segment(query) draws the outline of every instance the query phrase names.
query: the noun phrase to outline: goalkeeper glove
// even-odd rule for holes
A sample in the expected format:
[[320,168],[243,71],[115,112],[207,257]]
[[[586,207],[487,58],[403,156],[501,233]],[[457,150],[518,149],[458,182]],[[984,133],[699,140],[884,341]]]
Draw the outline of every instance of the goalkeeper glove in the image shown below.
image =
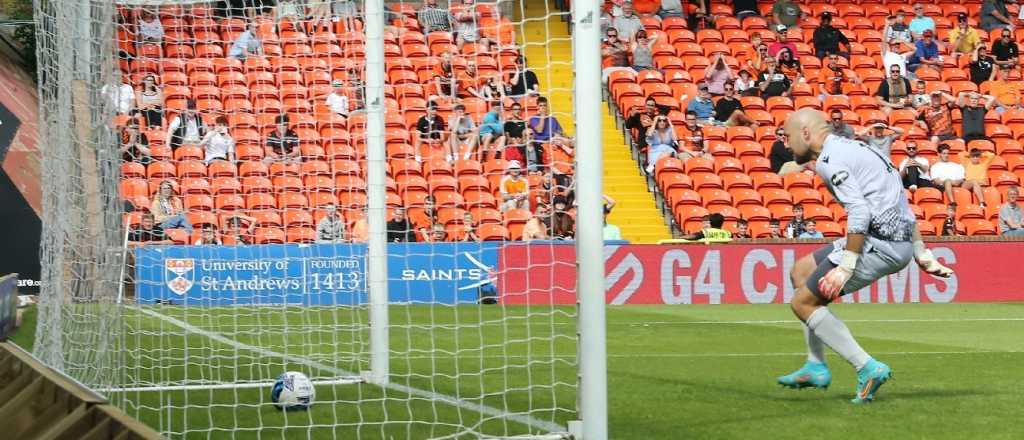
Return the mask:
[[953,274],[953,270],[939,263],[930,250],[926,248],[922,241],[914,241],[914,255],[916,261],[922,270],[932,275],[944,278],[948,278]]

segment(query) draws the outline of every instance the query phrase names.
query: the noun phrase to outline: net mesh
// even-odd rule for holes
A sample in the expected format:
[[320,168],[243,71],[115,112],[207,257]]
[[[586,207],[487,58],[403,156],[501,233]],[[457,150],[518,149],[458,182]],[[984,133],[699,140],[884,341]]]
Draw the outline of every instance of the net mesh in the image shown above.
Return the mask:
[[[108,397],[127,412],[171,438],[473,438],[562,433],[577,414],[577,337],[572,246],[547,242],[517,246],[536,210],[561,209],[543,229],[547,236],[572,237],[572,62],[566,14],[545,1],[445,4],[424,13],[422,3],[385,2],[383,91],[366,88],[375,69],[367,61],[366,6],[361,2],[209,2],[73,2],[37,1],[44,182],[43,285],[36,353],[41,359]],[[367,207],[369,169],[386,169],[387,241],[387,256],[389,381],[369,384],[365,372],[374,370],[367,272],[367,216],[384,214]],[[455,122],[464,113],[480,131],[493,105],[504,121],[525,121],[542,111],[544,97],[563,132],[533,146],[509,132],[487,139]],[[285,371],[301,371],[316,384],[315,404],[307,411],[280,411],[272,404],[271,385]],[[521,163],[526,199],[507,198],[501,193],[513,159]],[[383,95],[384,134],[376,140],[367,135],[378,95]],[[446,128],[417,134],[421,117],[437,114]],[[366,150],[377,142],[385,144],[384,159],[376,163]]]

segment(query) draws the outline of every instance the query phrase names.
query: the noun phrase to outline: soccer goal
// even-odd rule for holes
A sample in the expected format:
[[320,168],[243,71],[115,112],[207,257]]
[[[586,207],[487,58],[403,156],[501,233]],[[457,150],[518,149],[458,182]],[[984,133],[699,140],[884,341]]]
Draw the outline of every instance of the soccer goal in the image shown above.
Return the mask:
[[[574,2],[572,14],[548,0],[444,2],[423,14],[424,2],[305,1],[39,0],[36,5],[43,182],[42,286],[35,356],[106,397],[127,412],[171,439],[276,438],[342,439],[515,438],[604,440],[607,436],[601,150],[600,13],[598,2]],[[508,148],[464,137],[419,139],[415,126],[433,113],[450,122],[466,114],[479,125],[493,105],[506,121],[540,115],[543,100],[564,129],[564,139],[518,149],[529,198],[506,207],[498,188],[515,167]],[[538,204],[552,210],[561,201],[576,240],[518,241]],[[289,412],[273,402],[271,390],[284,372],[300,372],[311,380],[316,391],[310,408]],[[534,91],[527,70],[539,80]]]

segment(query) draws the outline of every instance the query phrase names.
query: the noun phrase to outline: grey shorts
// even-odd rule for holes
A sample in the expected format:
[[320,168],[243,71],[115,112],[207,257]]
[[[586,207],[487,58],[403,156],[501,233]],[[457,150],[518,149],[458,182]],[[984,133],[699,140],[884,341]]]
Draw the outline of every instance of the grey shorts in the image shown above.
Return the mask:
[[[868,236],[854,272],[849,280],[842,289],[841,296],[859,290],[883,277],[901,270],[913,259],[913,246],[911,242],[898,242],[886,241]],[[846,245],[845,237],[828,244],[814,252],[814,261],[818,265],[807,281],[807,288],[818,297],[824,299],[818,288],[818,281],[832,269],[838,266]]]

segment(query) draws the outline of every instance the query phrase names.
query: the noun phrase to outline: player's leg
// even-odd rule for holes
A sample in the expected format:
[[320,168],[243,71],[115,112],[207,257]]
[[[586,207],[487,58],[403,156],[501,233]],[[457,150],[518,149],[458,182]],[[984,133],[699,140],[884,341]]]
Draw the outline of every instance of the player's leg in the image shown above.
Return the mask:
[[[803,328],[808,354],[805,364],[799,369],[792,373],[778,378],[777,382],[781,385],[792,388],[801,388],[808,387],[827,388],[831,381],[831,374],[825,363],[824,350],[825,345],[822,341],[805,323]],[[799,291],[805,284],[816,268],[819,261],[824,260],[833,249],[833,245],[827,245],[813,254],[807,255],[798,260],[791,271],[790,275],[792,283]]]

